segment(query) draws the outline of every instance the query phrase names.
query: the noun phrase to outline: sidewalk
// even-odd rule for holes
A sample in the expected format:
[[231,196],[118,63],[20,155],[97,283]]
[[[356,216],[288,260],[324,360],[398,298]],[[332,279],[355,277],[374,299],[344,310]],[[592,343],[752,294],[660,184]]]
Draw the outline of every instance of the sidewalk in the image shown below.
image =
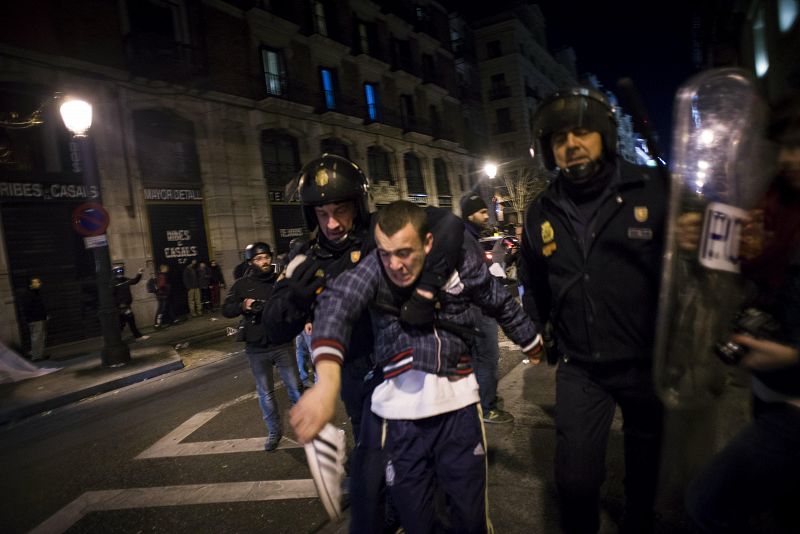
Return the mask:
[[123,366],[112,368],[102,366],[100,352],[103,345],[103,338],[95,338],[48,348],[50,360],[39,362],[40,367],[55,367],[61,369],[46,375],[17,382],[0,384],[0,424],[4,424],[50,410],[95,395],[113,390],[175,370],[180,369],[184,366],[176,347],[181,348],[184,343],[192,344],[217,338],[225,339],[227,327],[236,327],[239,319],[226,319],[217,312],[156,330],[151,326],[141,328],[142,333],[150,336],[148,340],[134,341],[127,330],[123,334],[123,339],[130,347],[131,361]]

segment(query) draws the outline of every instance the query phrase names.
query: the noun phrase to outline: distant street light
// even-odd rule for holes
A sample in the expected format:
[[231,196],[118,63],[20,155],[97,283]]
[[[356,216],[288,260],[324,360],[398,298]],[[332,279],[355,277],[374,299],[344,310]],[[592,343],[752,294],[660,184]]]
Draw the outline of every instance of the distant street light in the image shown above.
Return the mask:
[[486,162],[484,166],[484,172],[490,179],[494,179],[497,174],[498,167],[496,163],[490,162]]
[[[122,340],[119,319],[111,291],[111,265],[107,241],[104,245],[92,247],[95,263],[95,274],[98,296],[98,314],[104,343],[101,359],[104,366],[117,367],[130,361],[130,350]],[[78,154],[82,161],[83,176],[87,191],[94,185],[99,195],[100,187],[92,144],[88,141],[88,131],[92,123],[92,107],[88,102],[77,99],[67,99],[60,107],[60,112],[65,125],[73,136],[73,140],[78,146]]]

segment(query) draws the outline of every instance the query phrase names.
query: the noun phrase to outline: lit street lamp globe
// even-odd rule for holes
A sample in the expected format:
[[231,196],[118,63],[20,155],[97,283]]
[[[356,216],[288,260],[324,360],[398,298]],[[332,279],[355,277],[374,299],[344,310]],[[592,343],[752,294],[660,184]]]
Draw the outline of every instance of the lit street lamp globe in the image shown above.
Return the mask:
[[495,178],[495,177],[497,173],[497,166],[496,164],[491,162],[487,162],[484,166],[484,173],[491,179]]
[[66,127],[77,137],[85,137],[92,123],[92,106],[84,100],[75,99],[71,99],[64,102],[60,107],[60,113]]

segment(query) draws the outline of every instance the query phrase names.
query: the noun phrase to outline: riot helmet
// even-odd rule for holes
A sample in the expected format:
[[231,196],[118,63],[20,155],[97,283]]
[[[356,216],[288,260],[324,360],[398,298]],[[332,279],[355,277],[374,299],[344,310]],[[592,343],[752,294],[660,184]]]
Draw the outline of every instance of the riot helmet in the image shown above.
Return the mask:
[[121,277],[124,276],[125,270],[124,265],[115,265],[112,269],[112,274],[117,277]]
[[317,228],[318,222],[314,207],[332,203],[342,202],[351,200],[355,203],[356,216],[354,225],[365,225],[369,219],[369,207],[368,200],[369,182],[365,174],[356,164],[345,158],[337,155],[325,153],[320,157],[309,162],[300,170],[298,190],[304,217],[307,228],[311,231]]
[[270,247],[267,243],[261,242],[254,242],[246,247],[245,252],[245,260],[250,261],[256,256],[260,254],[266,254],[272,257],[273,255]]
[[[555,92],[540,103],[534,115],[532,123],[533,156],[539,155],[546,169],[553,171],[557,168],[550,139],[554,133],[577,128],[583,128],[600,133],[603,143],[603,159],[613,159],[618,152],[617,123],[613,108],[606,97],[601,91],[587,87],[576,87]],[[573,167],[560,170],[568,175]]]

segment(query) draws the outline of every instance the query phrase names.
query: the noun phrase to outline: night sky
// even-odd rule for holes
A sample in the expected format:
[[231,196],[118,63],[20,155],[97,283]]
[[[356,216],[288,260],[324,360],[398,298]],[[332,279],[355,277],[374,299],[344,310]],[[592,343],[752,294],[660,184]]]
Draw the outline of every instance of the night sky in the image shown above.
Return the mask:
[[[653,2],[624,0],[581,2],[572,2],[564,0],[539,0],[531,3],[538,4],[544,14],[549,49],[552,53],[569,45],[575,50],[579,77],[587,73],[595,74],[606,89],[616,93],[616,81],[625,76],[632,78],[643,100],[652,124],[656,129],[661,147],[668,160],[671,141],[671,124],[672,102],[677,88],[695,72],[691,59],[691,35],[692,13],[690,5],[699,3],[680,0],[665,2]],[[443,2],[450,7],[473,16],[498,12],[503,4],[516,3],[512,0],[493,0],[482,5],[460,2]]]
[[635,2],[628,0],[619,0],[611,2],[566,2],[562,0],[541,0],[537,2],[545,17],[549,47],[552,51],[570,45],[576,52],[579,75],[589,72],[595,74],[606,89],[616,92],[616,82],[621,77],[627,76],[633,79],[648,111],[652,125],[656,128],[662,150],[669,156],[672,104],[677,88],[695,72],[691,59],[691,35],[692,13],[688,1],[656,2]]

